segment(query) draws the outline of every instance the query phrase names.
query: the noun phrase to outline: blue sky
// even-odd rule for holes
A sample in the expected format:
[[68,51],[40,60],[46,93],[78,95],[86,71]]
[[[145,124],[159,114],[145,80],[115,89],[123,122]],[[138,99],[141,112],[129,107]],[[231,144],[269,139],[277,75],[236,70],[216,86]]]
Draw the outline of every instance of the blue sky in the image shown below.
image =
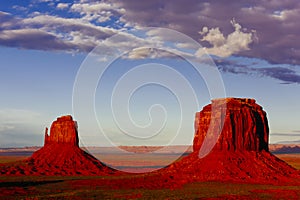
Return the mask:
[[[176,99],[171,90],[153,84],[139,88],[130,101],[129,106],[133,118],[141,127],[152,121],[147,109],[154,104],[164,104],[170,121],[166,123],[166,130],[162,132],[162,136],[149,141],[131,141],[118,136],[120,130],[114,127],[108,107],[113,87],[121,76],[137,65],[154,62],[170,66],[185,76],[195,90],[199,105],[195,107],[189,107],[191,113],[198,111],[211,100],[204,79],[196,76],[184,59],[177,59],[183,56],[197,59],[203,56],[204,49],[212,57],[221,75],[227,96],[255,98],[267,113],[270,127],[270,143],[287,142],[300,142],[300,103],[300,43],[298,39],[300,5],[297,0],[281,1],[244,1],[226,5],[221,1],[191,1],[187,3],[177,0],[171,2],[165,1],[98,1],[67,1],[29,0],[25,1],[3,1],[0,5],[0,88],[1,93],[0,108],[0,147],[43,145],[43,131],[57,117],[64,114],[76,114],[72,108],[74,84],[79,71],[89,60],[88,54],[97,46],[103,63],[115,50],[124,51],[131,49],[132,51],[116,61],[95,89],[95,111],[98,118],[107,122],[104,128],[106,132],[111,132],[111,136],[117,144],[161,144],[168,143],[173,137],[173,131],[179,122],[180,110]],[[103,145],[100,140],[104,139],[95,128],[88,129],[88,124],[97,122],[86,116],[82,117],[78,116],[81,138],[86,144]],[[199,48],[188,42],[176,41],[180,38],[157,29],[144,29],[141,27],[161,27],[177,31],[198,42],[204,48]],[[188,126],[191,131],[188,137],[181,135],[175,142],[186,144],[191,141],[193,124],[185,120],[183,126]],[[172,51],[176,56],[160,51],[151,51],[146,47],[151,44]],[[152,110],[153,119],[163,117],[165,112],[159,106]],[[166,80],[178,83],[176,87],[184,87],[174,76],[167,76]],[[148,75],[140,72],[139,78],[147,80]],[[155,78],[165,79],[161,70]]]

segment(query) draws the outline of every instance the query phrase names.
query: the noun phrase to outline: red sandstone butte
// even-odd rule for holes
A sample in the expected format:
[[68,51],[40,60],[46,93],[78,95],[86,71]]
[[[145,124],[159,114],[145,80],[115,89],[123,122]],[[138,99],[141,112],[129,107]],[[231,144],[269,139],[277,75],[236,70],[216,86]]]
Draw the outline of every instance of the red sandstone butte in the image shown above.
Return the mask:
[[81,149],[78,144],[79,143],[77,127],[77,122],[72,120],[72,116],[68,115],[57,118],[57,120],[52,123],[50,130],[50,135],[47,134],[48,130],[46,127],[44,147],[35,152],[32,156],[21,163],[17,163],[13,165],[0,168],[0,174],[25,175],[105,175],[114,173],[116,171],[106,166],[94,157]]
[[[213,150],[226,151],[259,151],[263,150],[268,151],[268,146],[269,128],[266,113],[259,104],[258,105],[254,99],[229,98],[225,99],[218,99],[212,100],[212,103],[204,107],[201,112],[196,113],[195,120],[195,133],[193,145],[193,151],[199,151],[201,146],[208,135],[208,129],[211,125],[213,133],[221,133],[217,140],[217,142],[214,146]],[[220,119],[223,123],[221,127],[213,124]],[[212,111],[212,105],[216,111],[213,115]]]
[[[283,181],[290,182],[297,180],[299,183],[299,172],[294,168],[270,153],[268,149],[268,143],[269,131],[266,113],[262,108],[254,99],[232,98],[218,99],[212,100],[212,103],[204,107],[201,112],[196,113],[195,122],[195,133],[193,145],[193,153],[164,169],[163,172],[170,174],[185,182],[214,180],[221,181],[255,182],[258,183],[271,183]],[[211,139],[215,144],[210,151],[202,155],[201,150],[206,151],[202,147],[204,143],[209,144]],[[207,132],[210,128],[210,133]]]
[[48,136],[48,128],[46,128],[44,145],[55,144],[66,144],[76,146],[78,147],[79,142],[77,128],[77,122],[72,120],[72,116],[68,115],[57,118],[57,120],[52,123],[50,130],[50,136]]

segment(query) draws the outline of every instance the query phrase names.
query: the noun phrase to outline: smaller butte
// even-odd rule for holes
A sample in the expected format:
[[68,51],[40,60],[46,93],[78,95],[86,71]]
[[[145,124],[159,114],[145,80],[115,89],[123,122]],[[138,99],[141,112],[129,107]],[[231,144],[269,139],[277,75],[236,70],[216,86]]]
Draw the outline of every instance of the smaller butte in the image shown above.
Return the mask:
[[52,123],[50,130],[50,135],[47,134],[48,130],[46,127],[45,138],[45,142],[43,147],[37,151],[29,158],[25,160],[21,163],[12,165],[3,166],[0,170],[0,174],[17,175],[107,175],[116,173],[115,170],[108,167],[104,164],[88,153],[84,151],[79,147],[79,143],[77,127],[77,122],[73,120],[72,116],[68,115],[57,118],[57,120]]
[[74,146],[79,146],[78,131],[77,132],[78,127],[77,122],[73,120],[71,115],[68,115],[57,118],[57,120],[52,123],[50,130],[50,137],[48,134],[48,128],[46,128],[44,145],[59,144],[64,144]]

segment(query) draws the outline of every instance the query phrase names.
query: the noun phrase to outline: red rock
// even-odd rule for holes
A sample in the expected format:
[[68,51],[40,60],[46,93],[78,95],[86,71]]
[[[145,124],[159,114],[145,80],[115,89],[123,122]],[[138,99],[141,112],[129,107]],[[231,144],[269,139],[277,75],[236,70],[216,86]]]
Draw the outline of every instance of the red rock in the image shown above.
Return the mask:
[[[205,106],[201,112],[196,113],[195,124],[195,135],[193,145],[193,151],[199,151],[204,143],[204,140],[214,140],[209,137],[217,137],[216,144],[215,143],[213,150],[228,151],[261,151],[263,150],[268,151],[268,145],[269,129],[265,110],[263,111],[262,107],[257,104],[254,99],[227,98],[228,99],[217,99],[212,101],[212,104]],[[220,120],[224,123],[223,127],[219,125]],[[208,130],[209,126],[211,129],[212,135]],[[220,133],[219,137],[215,136],[216,133]],[[212,114],[212,107],[216,111]]]
[[0,174],[27,175],[106,175],[116,173],[116,171],[108,167],[91,155],[80,148],[78,144],[79,142],[77,128],[77,124],[70,115],[57,118],[57,120],[52,123],[50,130],[50,135],[48,135],[48,128],[46,128],[45,133],[44,147],[35,152],[30,158],[25,160],[21,163],[5,166],[0,170]]
[[[226,98],[228,99],[221,99],[213,100],[212,103],[204,107],[202,111],[196,114],[195,121],[195,134],[193,148],[194,152],[186,157],[164,169],[159,173],[166,174],[180,174],[178,180],[187,180],[188,182],[213,180],[216,181],[235,181],[242,182],[265,183],[291,182],[296,181],[299,185],[300,178],[297,170],[278,158],[271,154],[268,149],[268,143],[269,131],[267,117],[261,106],[257,105],[254,99]],[[212,146],[211,151],[201,154],[212,140]],[[218,123],[224,121],[223,127]],[[210,126],[210,132],[208,131]]]
[[50,136],[47,135],[48,128],[46,128],[45,135],[45,146],[51,144],[67,144],[79,147],[78,143],[79,143],[77,128],[77,122],[72,120],[72,116],[68,115],[57,118],[57,120],[52,123],[50,130]]

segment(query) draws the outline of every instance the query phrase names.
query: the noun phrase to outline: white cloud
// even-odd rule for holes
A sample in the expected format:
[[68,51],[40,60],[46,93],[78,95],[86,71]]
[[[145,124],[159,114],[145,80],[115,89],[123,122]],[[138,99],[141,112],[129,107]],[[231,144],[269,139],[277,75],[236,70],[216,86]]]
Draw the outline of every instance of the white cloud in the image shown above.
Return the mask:
[[72,42],[72,35],[69,34],[72,32],[80,32],[82,36],[87,37],[92,37],[99,40],[104,39],[113,35],[118,32],[118,31],[112,28],[97,26],[84,20],[85,19],[71,18],[65,18],[47,15],[40,15],[32,18],[28,18],[23,20],[22,23],[26,25],[27,26],[40,26],[42,30],[49,32],[51,32],[57,35],[61,38],[69,40],[69,42]]
[[201,41],[205,41],[210,43],[213,47],[202,48],[204,49],[199,49],[196,53],[197,56],[202,56],[205,52],[205,50],[208,54],[215,55],[221,57],[227,57],[233,54],[235,54],[245,50],[249,50],[249,46],[253,41],[252,36],[253,38],[253,31],[249,33],[246,33],[242,31],[242,26],[233,20],[232,19],[231,23],[235,30],[226,37],[223,34],[218,27],[209,29],[207,27],[203,27],[202,31],[198,32],[202,35],[204,35]]
[[149,46],[149,41],[148,43],[145,39],[141,38],[129,33],[120,31],[112,37],[110,37],[104,40],[99,41],[99,45],[97,47],[97,53],[98,53],[105,56],[106,55],[111,55],[117,52],[115,51],[122,52],[120,53],[125,53],[133,49],[141,47]]
[[67,3],[58,3],[56,7],[59,9],[67,9],[69,6],[69,4]]
[[11,16],[11,14],[7,12],[0,11],[0,17],[3,16]]
[[195,49],[197,46],[195,44],[191,43],[187,43],[181,42],[183,43],[180,42],[178,43],[176,43],[176,47],[186,49]]
[[32,36],[33,35],[45,35],[49,34],[41,30],[33,29],[19,29],[17,30],[6,30],[2,31],[0,35],[0,39],[6,40],[11,39],[16,39],[20,37],[24,37],[22,38],[25,39]]
[[154,49],[148,48],[136,48],[134,49],[130,52],[129,53],[128,58],[131,59],[141,59],[146,58],[150,56],[154,56],[149,54],[154,54],[154,52],[155,54]]
[[[194,55],[187,52],[181,50],[180,47],[177,48],[176,38],[175,35],[169,35],[167,38],[166,35],[161,35],[161,31],[153,30],[151,32],[147,31],[142,34],[142,30],[137,31],[142,35],[148,35],[146,36],[137,36],[133,33],[129,33],[120,31],[114,36],[101,41],[98,47],[97,46],[97,51],[101,54],[111,55],[117,50],[120,52],[125,53],[122,58],[131,59],[159,58],[168,58],[189,57],[193,57]],[[196,51],[195,45],[188,45],[193,47]],[[189,44],[185,44],[185,48],[186,46]]]
[[23,11],[24,12],[28,10],[28,8],[21,6],[17,5],[13,5],[15,6],[12,6],[12,8],[19,11]]
[[136,48],[129,52],[127,57],[125,58],[130,59],[138,59],[153,58],[151,59],[160,58],[180,58],[178,57],[182,55],[185,53],[169,48],[157,48],[139,47],[141,48]]
[[203,29],[202,33],[206,34],[206,36],[205,36],[200,40],[203,41],[207,41],[215,47],[219,47],[223,46],[226,42],[226,40],[224,36],[219,29],[220,28],[213,28],[209,30],[206,32],[204,31],[208,28],[207,27],[203,27]]
[[55,16],[47,15],[40,15],[22,20],[22,22],[26,25],[39,25],[44,28],[48,28],[53,31],[59,31],[54,28],[60,28],[60,30],[81,30],[85,31],[87,30],[86,34],[90,33],[90,34],[94,34],[93,30],[96,31],[102,32],[104,33],[111,34],[115,32],[115,30],[110,28],[99,26],[97,26],[88,22],[83,19],[77,18],[64,18]]
[[[20,24],[24,26],[29,27],[37,26],[40,28],[37,30],[53,35],[59,42],[62,50],[66,50],[68,47],[70,51],[83,51],[87,52],[99,45],[101,41],[106,39],[119,32],[119,31],[112,28],[97,26],[83,19],[79,18],[64,18],[55,16],[45,15],[40,15],[22,20]],[[57,50],[60,48],[58,43]],[[23,28],[19,30],[24,30]]]
[[80,13],[83,17],[84,20],[90,21],[95,20],[99,22],[104,22],[110,20],[111,16],[121,15],[125,13],[125,11],[123,8],[119,8],[116,4],[104,2],[98,2],[94,3],[76,3],[71,6],[71,11]]
[[115,9],[111,3],[101,2],[97,3],[90,3],[92,4],[86,3],[81,3],[73,4],[71,8],[71,9],[75,11],[80,12],[83,14],[98,13],[100,13],[105,10],[113,10]]
[[140,47],[141,48],[136,48],[129,52],[128,57],[126,58],[131,59],[138,59],[153,58],[168,57],[172,57],[172,54],[166,51],[162,51],[159,49],[154,48]]

